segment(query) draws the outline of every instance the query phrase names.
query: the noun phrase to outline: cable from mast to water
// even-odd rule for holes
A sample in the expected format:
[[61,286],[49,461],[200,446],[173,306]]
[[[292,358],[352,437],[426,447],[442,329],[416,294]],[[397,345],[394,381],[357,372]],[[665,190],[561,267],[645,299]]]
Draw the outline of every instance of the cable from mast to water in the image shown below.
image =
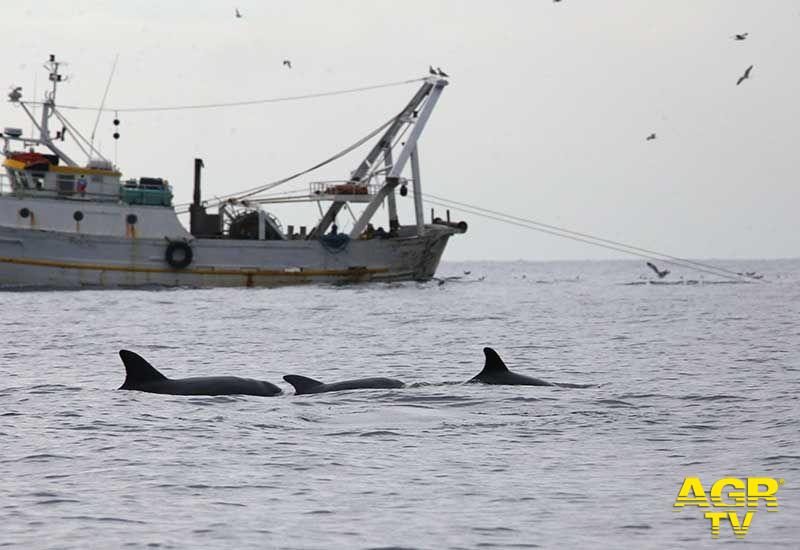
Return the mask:
[[744,281],[757,280],[761,282],[769,282],[762,279],[755,279],[741,275],[731,270],[706,263],[680,258],[653,250],[640,247],[575,231],[569,229],[515,216],[473,205],[425,193],[425,200],[430,203],[516,226],[600,247],[651,260],[658,261],[704,273],[737,281]]

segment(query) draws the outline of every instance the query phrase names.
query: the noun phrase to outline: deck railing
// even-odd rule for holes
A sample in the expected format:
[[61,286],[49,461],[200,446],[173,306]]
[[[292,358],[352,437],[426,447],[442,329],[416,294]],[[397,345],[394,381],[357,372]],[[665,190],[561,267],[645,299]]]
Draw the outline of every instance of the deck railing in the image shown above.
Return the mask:
[[369,184],[344,180],[334,180],[330,181],[310,182],[310,197],[313,199],[336,200],[342,200],[356,202],[368,202],[377,192],[380,186],[375,184]]

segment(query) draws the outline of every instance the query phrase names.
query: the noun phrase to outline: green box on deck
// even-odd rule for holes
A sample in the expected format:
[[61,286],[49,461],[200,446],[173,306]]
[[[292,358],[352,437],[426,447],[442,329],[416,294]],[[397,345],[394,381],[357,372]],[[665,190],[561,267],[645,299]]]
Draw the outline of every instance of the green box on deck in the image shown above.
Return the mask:
[[123,186],[121,189],[121,200],[127,204],[138,205],[171,206],[172,200],[172,189],[165,185],[162,189],[150,189],[138,187],[133,187]]

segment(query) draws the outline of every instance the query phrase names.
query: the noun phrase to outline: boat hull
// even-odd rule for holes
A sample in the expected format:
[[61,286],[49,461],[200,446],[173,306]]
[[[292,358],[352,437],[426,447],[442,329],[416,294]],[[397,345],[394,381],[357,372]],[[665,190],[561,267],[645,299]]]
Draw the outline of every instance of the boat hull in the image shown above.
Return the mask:
[[387,239],[351,240],[338,250],[318,240],[264,240],[190,239],[187,244],[192,248],[192,262],[183,269],[173,268],[166,260],[167,239],[126,238],[26,228],[0,227],[0,287],[65,288],[98,287],[102,288],[141,287],[262,287],[312,283],[344,283],[374,281],[428,280],[434,275],[449,238],[454,232],[450,227],[430,225],[424,236],[411,235]]

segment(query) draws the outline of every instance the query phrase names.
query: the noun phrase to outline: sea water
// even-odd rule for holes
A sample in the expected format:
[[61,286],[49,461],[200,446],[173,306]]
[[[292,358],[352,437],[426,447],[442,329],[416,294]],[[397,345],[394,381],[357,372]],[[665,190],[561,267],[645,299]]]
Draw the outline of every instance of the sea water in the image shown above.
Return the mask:
[[[796,549],[800,535],[800,261],[725,262],[726,269],[763,272],[762,282],[715,285],[725,279],[683,272],[685,285],[642,284],[652,275],[640,261],[548,263],[448,263],[439,270],[445,282],[213,290],[0,292],[0,545],[24,548],[714,548],[725,543]],[[672,507],[684,477],[699,476],[705,488],[721,477],[770,477],[783,479],[777,513],[757,509],[744,541],[736,540],[727,523],[714,541],[703,509]],[[237,375],[277,382],[286,392],[278,397],[178,397],[117,390],[125,376],[118,349],[138,351],[167,376]],[[400,378],[410,387],[297,396],[281,377],[292,372],[329,382],[372,375]],[[482,369],[484,345],[494,347],[513,371],[555,382],[589,387],[521,387],[462,384]]]

